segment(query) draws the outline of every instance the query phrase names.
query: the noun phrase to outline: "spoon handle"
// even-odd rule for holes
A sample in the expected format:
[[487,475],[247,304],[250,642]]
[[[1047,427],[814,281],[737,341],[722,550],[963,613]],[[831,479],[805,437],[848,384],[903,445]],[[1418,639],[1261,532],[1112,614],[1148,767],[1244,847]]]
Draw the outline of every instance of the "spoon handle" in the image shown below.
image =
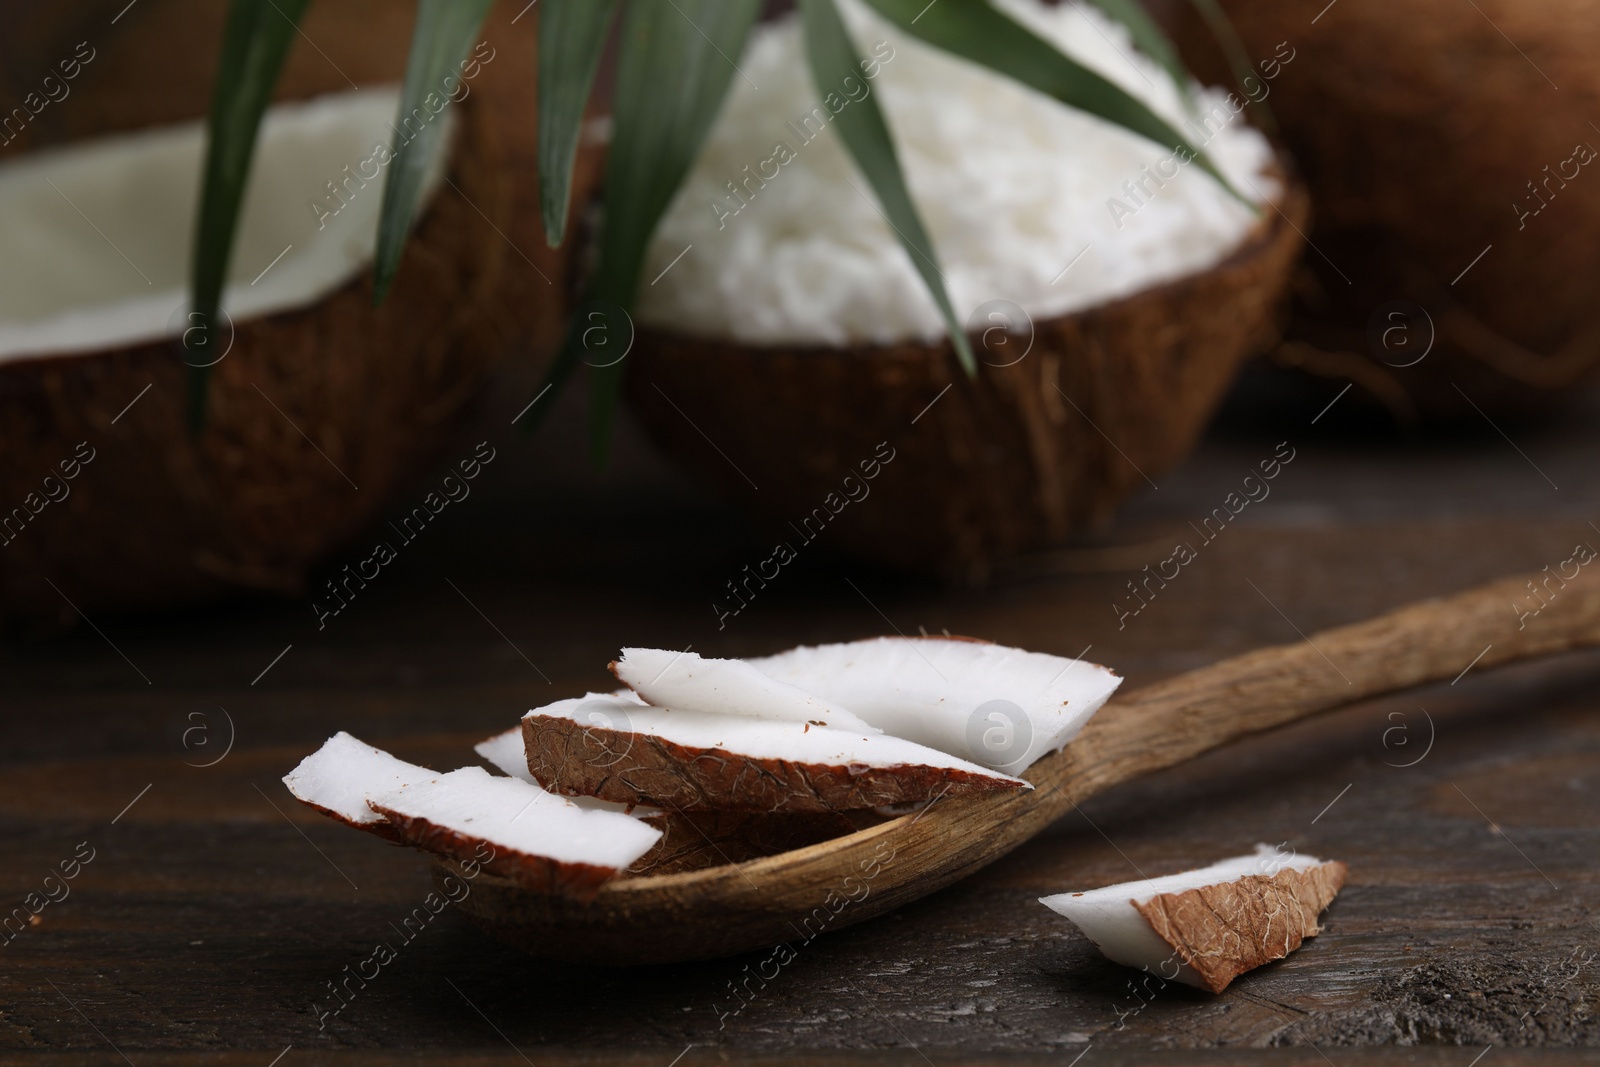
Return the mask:
[[1363,622],[1321,631],[1295,643],[1251,652],[1145,687],[1110,702],[1067,749],[1022,773],[1050,797],[1040,797],[1047,812],[1064,813],[1075,802],[1124,780],[1183,762],[1228,741],[1364,698],[1449,678],[1474,670],[1600,643],[1600,583],[1581,573],[1568,581],[1548,571],[1539,575],[1501,580],[1452,596],[1415,603]]

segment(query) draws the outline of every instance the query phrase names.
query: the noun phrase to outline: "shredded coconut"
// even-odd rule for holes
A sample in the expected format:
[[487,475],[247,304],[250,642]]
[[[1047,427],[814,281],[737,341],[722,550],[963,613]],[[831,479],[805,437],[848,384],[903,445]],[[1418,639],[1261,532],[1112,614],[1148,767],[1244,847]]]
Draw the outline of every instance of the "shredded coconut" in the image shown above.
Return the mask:
[[[866,67],[854,85],[838,87],[832,106],[853,107],[869,92],[884,111],[915,203],[930,234],[956,313],[963,319],[991,299],[1011,300],[1037,320],[1087,308],[1214,266],[1238,246],[1257,217],[1194,163],[1179,166],[1171,150],[922,43],[848,0],[843,11]],[[850,158],[812,81],[798,19],[793,15],[754,30],[709,140],[659,227],[648,254],[636,315],[648,325],[751,343],[879,344],[944,336],[945,324],[905,251],[883,217],[872,189]],[[1275,196],[1270,145],[1228,103],[1228,93],[1192,86],[1186,101],[1162,67],[1134,50],[1126,29],[1080,3],[1047,6],[1037,0],[1000,0],[1001,6],[1038,33],[1140,99],[1181,132],[1251,199]]]

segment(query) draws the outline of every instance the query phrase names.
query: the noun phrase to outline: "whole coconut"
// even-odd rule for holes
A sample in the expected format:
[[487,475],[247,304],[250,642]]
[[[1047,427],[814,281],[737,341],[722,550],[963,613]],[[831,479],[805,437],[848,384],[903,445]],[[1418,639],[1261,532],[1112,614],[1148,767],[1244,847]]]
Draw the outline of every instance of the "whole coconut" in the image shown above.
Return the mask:
[[[1595,0],[1337,0],[1220,0],[1254,63],[1270,60],[1286,44],[1294,56],[1269,83],[1267,101],[1311,188],[1317,218],[1294,332],[1286,357],[1323,373],[1349,375],[1403,412],[1413,401],[1428,413],[1472,413],[1471,402],[1486,410],[1538,409],[1593,372],[1600,359],[1600,276],[1587,263],[1600,232],[1600,69],[1600,3]],[[1220,49],[1189,4],[1174,5],[1181,49],[1202,78],[1232,83]]]

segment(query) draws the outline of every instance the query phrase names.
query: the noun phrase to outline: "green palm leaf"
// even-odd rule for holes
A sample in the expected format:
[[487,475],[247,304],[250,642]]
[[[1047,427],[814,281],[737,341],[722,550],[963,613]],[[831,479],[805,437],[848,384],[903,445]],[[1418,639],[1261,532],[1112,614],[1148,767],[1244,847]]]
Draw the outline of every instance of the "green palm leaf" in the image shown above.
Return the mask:
[[204,417],[205,390],[216,331],[211,328],[217,316],[260,123],[308,0],[233,0],[229,8],[207,127],[207,144],[191,273],[191,309],[195,326],[183,334],[190,365],[189,412],[192,428],[198,429]]
[[585,106],[597,69],[617,0],[544,0],[539,8],[538,155],[542,218],[550,247],[559,246],[564,236],[571,182]]
[[1181,98],[1187,100],[1189,93],[1189,74],[1171,41],[1160,27],[1135,0],[1086,0],[1128,30],[1135,47],[1163,67],[1177,88]]
[[[599,262],[587,295],[607,308],[607,317],[631,305],[638,288],[646,251],[658,223],[698,153],[737,70],[735,63],[760,7],[760,0],[648,0],[629,4],[624,17],[612,107],[613,135],[608,155],[604,192],[604,219],[599,242]],[[604,459],[622,370],[620,363],[592,367],[591,424],[596,459]],[[583,338],[596,325],[585,316],[573,323],[562,351],[537,396],[569,377],[584,354]],[[529,416],[528,430],[535,428],[543,412]]]
[[[392,283],[423,191],[425,180],[444,144],[444,122],[436,121],[452,95],[445,87],[446,78],[459,76],[459,67],[476,37],[493,0],[420,0],[396,123],[397,141],[401,130],[415,130],[406,141],[394,144],[395,155],[390,163],[380,210],[375,259],[374,304],[382,304]],[[430,99],[441,104],[437,109],[429,106]]]
[[1099,74],[1083,66],[985,0],[927,3],[923,0],[865,0],[872,8],[909,32],[942,49],[999,73],[1075,108],[1118,124],[1165,147],[1186,151],[1230,193],[1246,204],[1254,206],[1182,135],[1132,95]]
[[[945,319],[960,362],[969,375],[976,374],[976,364],[965,332],[952,307],[929,239],[906,185],[888,128],[875,97],[869,94],[857,99],[851,96],[833,118],[842,140],[877,195],[886,220],[895,231]],[[861,60],[832,0],[801,0],[800,9],[809,59],[818,93],[825,98],[846,92],[848,84],[863,84]]]

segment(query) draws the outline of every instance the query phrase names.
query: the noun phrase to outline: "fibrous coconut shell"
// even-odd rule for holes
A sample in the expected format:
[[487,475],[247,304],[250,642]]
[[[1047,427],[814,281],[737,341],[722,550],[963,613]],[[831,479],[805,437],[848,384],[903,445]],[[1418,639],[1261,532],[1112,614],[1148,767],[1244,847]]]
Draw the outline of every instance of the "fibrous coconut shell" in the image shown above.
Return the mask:
[[[1028,354],[1003,366],[981,362],[975,379],[964,374],[948,341],[841,348],[758,346],[642,328],[627,361],[626,394],[645,426],[667,451],[754,508],[796,555],[812,542],[890,565],[939,572],[956,581],[982,581],[995,561],[1058,543],[1077,529],[1107,519],[1119,501],[1180,460],[1190,449],[1243,361],[1275,340],[1279,309],[1308,218],[1304,189],[1292,181],[1278,208],[1263,207],[1262,219],[1233,254],[1211,269],[1078,313],[1035,323]],[[841,482],[875,468],[865,495],[850,503]]]

